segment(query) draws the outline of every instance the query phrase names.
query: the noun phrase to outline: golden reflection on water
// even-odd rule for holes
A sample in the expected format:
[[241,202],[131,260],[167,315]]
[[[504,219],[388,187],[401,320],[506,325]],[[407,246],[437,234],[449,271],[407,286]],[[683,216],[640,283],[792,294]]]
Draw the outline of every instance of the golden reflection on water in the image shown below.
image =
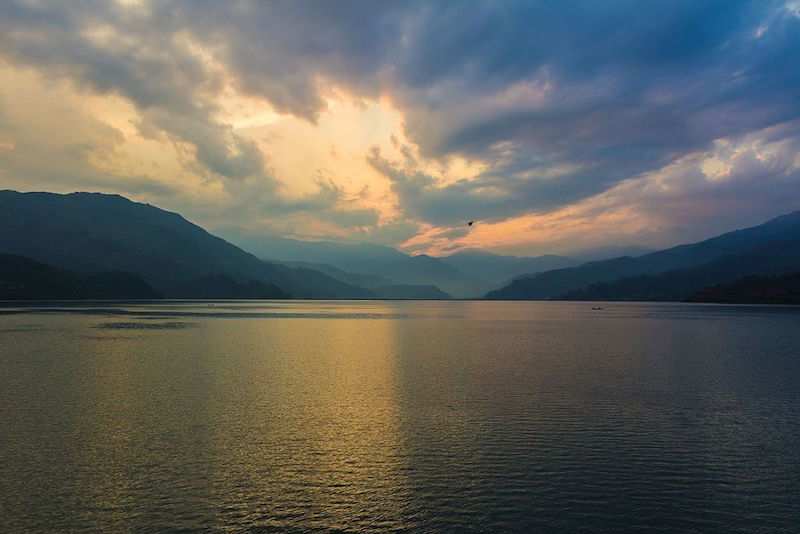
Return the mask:
[[[406,502],[404,476],[405,455],[399,427],[396,378],[397,323],[390,320],[339,319],[325,322],[310,318],[243,322],[232,337],[230,328],[207,330],[208,354],[225,354],[225,346],[236,343],[235,362],[228,362],[222,376],[237,382],[224,384],[219,392],[238,391],[237,400],[211,395],[216,403],[212,439],[225,464],[240,472],[216,472],[214,485],[245,484],[249,489],[237,488],[243,494],[273,497],[262,500],[256,513],[250,506],[245,513],[257,514],[275,526],[300,514],[312,525],[332,527],[351,524],[353,517],[364,513],[389,523],[402,521],[401,503]],[[277,500],[294,502],[292,511],[271,506]],[[258,429],[258,435],[244,435],[243,429]],[[237,491],[236,487],[220,488],[221,493]],[[379,516],[371,507],[382,502]]]
[[[198,515],[212,516],[218,525],[234,519],[278,528],[301,518],[308,524],[331,529],[352,524],[354,517],[365,517],[376,527],[402,525],[409,490],[407,456],[401,430],[397,384],[398,322],[386,319],[282,319],[198,321],[194,328],[160,331],[103,332],[83,340],[80,351],[94,355],[85,371],[88,384],[79,409],[86,416],[77,466],[105,466],[92,476],[79,477],[83,493],[95,496],[92,510],[125,510],[132,486],[154,482],[159,488],[139,503],[153,523],[174,524],[161,507],[171,491],[183,491],[186,510],[170,510],[185,524]],[[199,515],[198,510],[220,501],[225,504]],[[160,451],[159,466],[149,465],[154,450]],[[149,471],[157,471],[162,480],[146,481]],[[146,431],[154,427],[161,429],[160,435]]]

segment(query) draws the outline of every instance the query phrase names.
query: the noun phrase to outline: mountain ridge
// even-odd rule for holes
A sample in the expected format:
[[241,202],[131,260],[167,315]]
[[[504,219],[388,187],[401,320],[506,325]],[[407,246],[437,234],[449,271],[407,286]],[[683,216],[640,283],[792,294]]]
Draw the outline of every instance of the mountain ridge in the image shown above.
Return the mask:
[[240,284],[261,283],[260,289],[273,288],[272,297],[283,298],[288,295],[301,298],[369,298],[373,295],[367,290],[346,284],[321,273],[264,262],[175,213],[147,204],[135,202],[118,195],[79,192],[64,195],[44,192],[24,193],[6,190],[0,192],[0,251],[15,254],[58,267],[83,273],[106,271],[125,271],[137,273],[165,296],[185,296],[177,289],[188,281],[211,275],[226,275]]
[[727,255],[743,254],[764,243],[788,234],[800,236],[800,210],[773,218],[759,225],[735,230],[697,242],[680,245],[634,258],[624,257],[586,263],[573,268],[560,269],[518,278],[506,286],[487,294],[485,298],[518,300],[537,299],[553,299],[585,288],[593,284],[606,283],[625,278],[644,275],[655,275],[673,270],[696,267]]
[[800,269],[800,238],[792,241],[780,241],[764,243],[743,254],[723,256],[700,266],[684,269],[673,270],[653,275],[646,275],[624,278],[611,282],[594,284],[583,289],[560,296],[566,300],[627,300],[650,301],[685,301],[709,287],[734,283],[746,277],[759,276],[780,276]]
[[376,277],[384,279],[387,284],[412,286],[434,285],[457,298],[474,298],[503,285],[516,276],[580,263],[574,259],[556,255],[526,256],[501,255],[478,249],[472,249],[444,256],[434,256],[427,254],[410,255],[388,246],[369,243],[361,243],[303,240],[267,235],[230,236],[231,240],[243,248],[266,260],[287,264],[305,264],[331,274],[327,269],[336,269],[350,274],[349,280],[354,281],[359,278]]

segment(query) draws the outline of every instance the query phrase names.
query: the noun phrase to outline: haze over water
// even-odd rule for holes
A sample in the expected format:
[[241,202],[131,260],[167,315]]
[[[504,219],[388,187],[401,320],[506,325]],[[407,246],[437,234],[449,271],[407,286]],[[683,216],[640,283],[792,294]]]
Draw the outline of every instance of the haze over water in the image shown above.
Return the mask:
[[591,303],[525,302],[314,302],[310,301],[77,305],[0,308],[0,504],[3,532],[69,531],[442,532],[797,532],[800,498],[800,310],[788,308],[613,303],[594,311]]

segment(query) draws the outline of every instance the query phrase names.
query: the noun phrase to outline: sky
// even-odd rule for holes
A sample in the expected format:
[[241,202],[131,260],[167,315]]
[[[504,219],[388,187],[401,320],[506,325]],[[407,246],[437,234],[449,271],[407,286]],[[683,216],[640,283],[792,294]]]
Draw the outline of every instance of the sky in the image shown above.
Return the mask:
[[613,0],[439,1],[77,0],[69,2],[6,0],[0,4],[0,188],[23,190],[113,192],[176,212],[227,237],[277,235],[302,239],[364,241],[391,245],[411,253],[448,254],[468,247],[515,254],[569,253],[608,246],[665,247],[752,225],[800,207],[800,0]]

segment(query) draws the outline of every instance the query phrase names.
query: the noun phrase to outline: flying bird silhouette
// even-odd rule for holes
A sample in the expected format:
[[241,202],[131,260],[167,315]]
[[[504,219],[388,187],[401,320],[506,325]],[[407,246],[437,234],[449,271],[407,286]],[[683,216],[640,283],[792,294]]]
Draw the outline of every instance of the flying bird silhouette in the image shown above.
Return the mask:
[[471,226],[469,227],[473,226],[474,222],[475,221],[469,221],[468,224],[468,226]]

